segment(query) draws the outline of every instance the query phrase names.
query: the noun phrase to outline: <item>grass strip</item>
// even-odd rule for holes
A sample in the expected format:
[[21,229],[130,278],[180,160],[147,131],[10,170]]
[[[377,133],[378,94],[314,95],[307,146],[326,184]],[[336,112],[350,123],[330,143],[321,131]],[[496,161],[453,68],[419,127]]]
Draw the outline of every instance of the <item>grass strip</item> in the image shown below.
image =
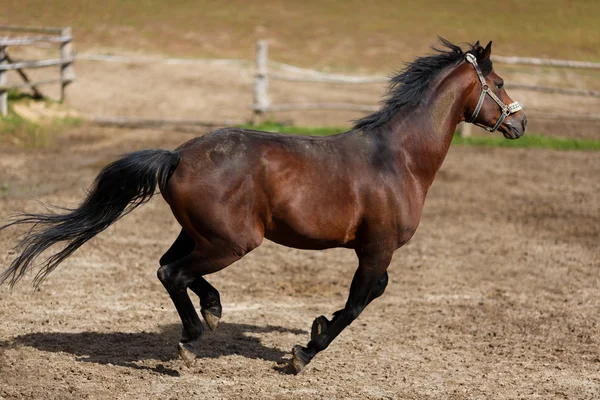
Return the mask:
[[[453,145],[481,146],[494,147],[529,148],[538,148],[562,150],[592,150],[596,151],[600,150],[600,140],[567,138],[546,136],[534,133],[527,133],[518,140],[509,140],[500,135],[491,136],[475,136],[463,138],[456,134],[453,139]],[[326,136],[346,131],[349,128],[339,127],[307,127],[288,125],[272,122],[266,122],[259,125],[244,125],[239,127],[245,128],[287,134],[318,136]]]

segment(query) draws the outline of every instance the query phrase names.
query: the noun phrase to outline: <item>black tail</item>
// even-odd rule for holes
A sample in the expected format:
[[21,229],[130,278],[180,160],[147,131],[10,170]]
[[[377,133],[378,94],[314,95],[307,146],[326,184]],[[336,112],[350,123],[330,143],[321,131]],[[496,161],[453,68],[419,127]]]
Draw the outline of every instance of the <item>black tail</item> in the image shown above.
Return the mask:
[[40,214],[21,214],[14,217],[10,223],[0,227],[1,230],[14,225],[31,224],[31,228],[15,249],[18,255],[7,270],[0,275],[0,285],[9,279],[10,287],[17,283],[30,268],[37,257],[51,246],[62,241],[67,245],[60,251],[50,256],[42,265],[34,280],[34,285],[38,286],[58,265],[81,246],[120,218],[146,202],[155,194],[157,184],[163,192],[168,181],[181,159],[177,153],[165,150],[144,150],[129,154],[105,167],[97,177],[89,194],[77,209],[60,209],[68,212],[61,214],[56,213]]

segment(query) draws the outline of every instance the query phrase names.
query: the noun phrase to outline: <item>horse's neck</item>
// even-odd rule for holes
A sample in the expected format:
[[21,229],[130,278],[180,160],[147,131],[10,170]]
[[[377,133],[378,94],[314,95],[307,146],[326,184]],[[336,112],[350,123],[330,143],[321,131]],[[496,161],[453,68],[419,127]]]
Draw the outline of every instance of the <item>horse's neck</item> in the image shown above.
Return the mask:
[[458,123],[462,120],[465,97],[465,90],[461,87],[459,82],[449,82],[445,80],[432,90],[429,99],[422,107],[413,110],[401,118],[401,122],[395,125],[392,134],[396,137],[396,142],[401,144],[396,150],[398,160],[422,184],[425,194],[433,181],[447,153]]

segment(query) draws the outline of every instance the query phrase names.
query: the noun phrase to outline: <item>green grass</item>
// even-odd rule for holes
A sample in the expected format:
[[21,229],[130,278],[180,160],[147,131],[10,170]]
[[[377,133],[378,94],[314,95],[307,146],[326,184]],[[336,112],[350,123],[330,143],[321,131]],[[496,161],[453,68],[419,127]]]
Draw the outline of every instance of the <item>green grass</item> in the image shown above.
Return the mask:
[[250,124],[237,126],[242,128],[287,134],[318,136],[327,136],[347,131],[349,128],[337,127],[305,127],[285,124],[269,121],[258,125],[252,125]]
[[467,145],[478,146],[499,147],[528,148],[541,148],[561,150],[591,150],[600,151],[600,140],[590,140],[543,136],[535,133],[527,133],[517,140],[509,140],[502,137],[494,136],[476,136],[465,138],[455,135],[452,143],[456,145]]
[[[589,140],[542,136],[534,133],[527,133],[518,140],[510,140],[500,136],[476,136],[465,138],[460,137],[458,134],[453,137],[452,145],[480,146],[495,147],[530,148],[538,148],[562,150],[587,150],[600,151],[600,140]],[[288,134],[319,136],[325,136],[347,131],[349,128],[339,127],[306,127],[280,124],[275,122],[266,122],[259,125],[244,125],[239,127]]]
[[[8,98],[8,113],[6,117],[0,117],[0,144],[14,144],[23,146],[27,148],[35,148],[51,145],[53,137],[67,128],[80,126],[84,121],[79,118],[55,118],[49,121],[39,124],[25,119],[15,112],[13,105],[16,103],[25,103],[33,101],[29,95],[14,91],[9,91]],[[39,101],[52,102],[48,100],[36,100]]]

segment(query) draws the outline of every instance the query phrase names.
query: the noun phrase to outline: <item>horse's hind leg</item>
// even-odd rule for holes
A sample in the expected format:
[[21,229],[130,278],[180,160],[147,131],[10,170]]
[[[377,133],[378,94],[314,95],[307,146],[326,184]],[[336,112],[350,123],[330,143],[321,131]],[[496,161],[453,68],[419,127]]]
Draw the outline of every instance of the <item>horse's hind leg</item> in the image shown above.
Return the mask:
[[[200,299],[201,313],[211,330],[215,330],[222,314],[222,309],[219,292],[202,277],[200,276],[191,283],[189,287]],[[194,249],[196,245],[192,237],[182,230],[173,244],[165,254],[161,257],[160,262],[161,266],[174,262],[190,254]]]
[[204,275],[218,271],[238,260],[242,255],[234,255],[214,257],[207,257],[196,250],[180,259],[161,266],[156,274],[169,294],[177,310],[183,325],[182,337],[178,346],[179,354],[189,367],[196,356],[195,350],[199,343],[203,330],[201,322],[187,293],[187,289],[191,284]]
[[190,254],[194,249],[196,245],[192,237],[190,236],[182,229],[179,235],[175,241],[167,251],[161,258],[159,262],[161,266],[171,263],[180,259]]
[[387,280],[384,274],[391,260],[393,252],[366,253],[359,254],[359,265],[352,282],[348,299],[344,309],[340,310],[324,330],[314,335],[306,347],[298,346],[294,347],[292,365],[298,374],[312,359],[317,353],[326,349],[329,345],[342,331],[346,327],[360,315],[369,302],[383,293]]
[[203,332],[202,324],[196,312],[187,292],[187,286],[195,279],[186,274],[179,273],[190,261],[191,254],[176,261],[170,262],[161,266],[157,273],[159,279],[169,294],[176,308],[182,322],[183,327],[181,340],[178,346],[179,353],[189,367],[195,358],[193,351],[199,342],[200,337]]
[[215,330],[222,315],[222,305],[221,305],[219,292],[208,282],[203,277],[199,277],[195,281],[191,283],[189,287],[200,299],[201,313],[207,324],[211,330]]

